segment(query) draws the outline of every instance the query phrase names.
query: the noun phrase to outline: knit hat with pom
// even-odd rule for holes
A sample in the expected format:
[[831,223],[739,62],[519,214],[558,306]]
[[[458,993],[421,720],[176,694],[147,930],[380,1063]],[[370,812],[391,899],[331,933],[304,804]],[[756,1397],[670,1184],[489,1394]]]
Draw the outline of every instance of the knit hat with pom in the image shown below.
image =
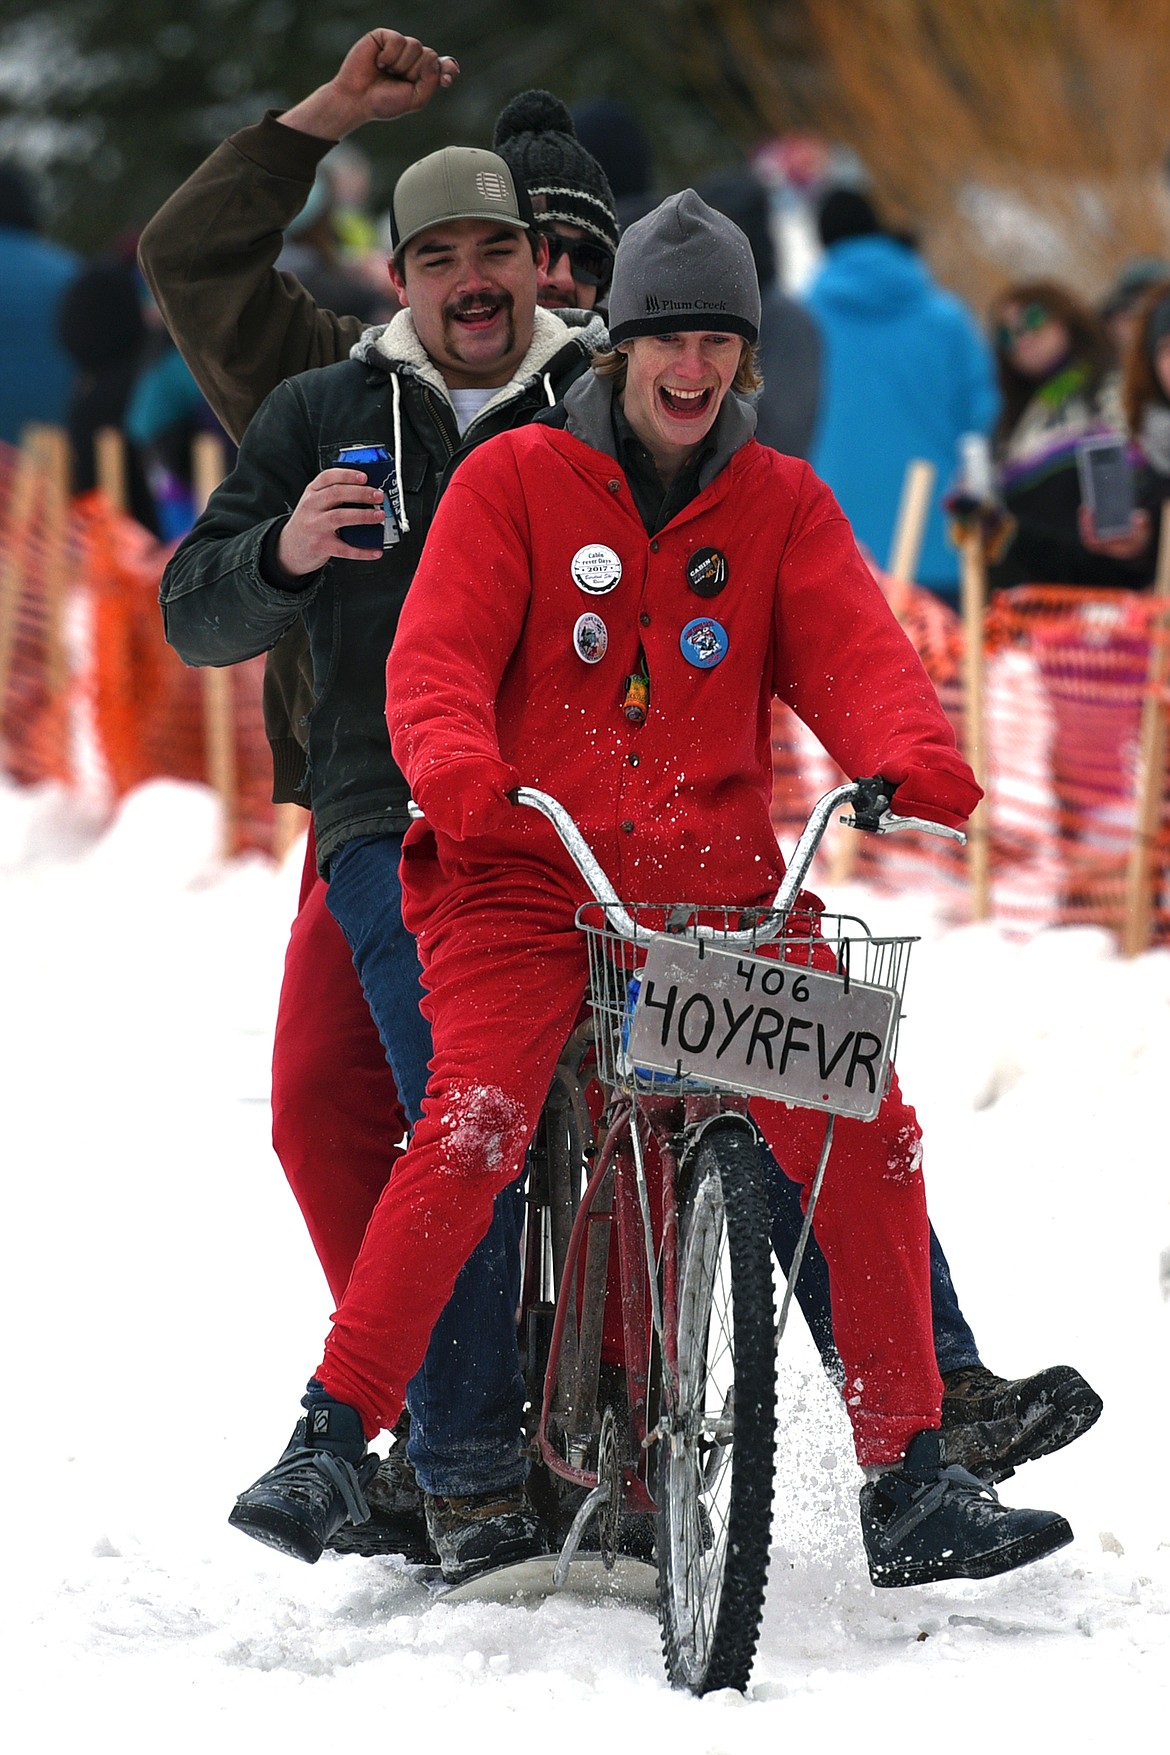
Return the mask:
[[581,228],[587,235],[611,251],[616,250],[619,230],[611,189],[601,165],[579,143],[569,111],[562,101],[547,91],[536,89],[520,93],[505,106],[495,124],[493,147],[528,190],[537,226],[555,221]]
[[754,346],[758,338],[762,307],[759,285],[749,240],[738,226],[704,202],[692,188],[666,198],[654,211],[627,227],[616,255],[609,305],[609,336],[614,347],[631,338],[681,331],[711,331],[738,334]]

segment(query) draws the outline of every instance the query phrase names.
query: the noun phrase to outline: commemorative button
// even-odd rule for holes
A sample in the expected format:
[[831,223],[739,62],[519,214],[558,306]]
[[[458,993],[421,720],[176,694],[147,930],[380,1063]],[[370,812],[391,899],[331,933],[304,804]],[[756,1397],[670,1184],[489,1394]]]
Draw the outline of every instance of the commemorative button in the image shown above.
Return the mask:
[[594,612],[586,612],[578,618],[573,631],[573,645],[578,657],[588,664],[597,664],[604,656],[608,646],[608,630],[602,618]]
[[689,589],[703,599],[717,596],[727,584],[729,573],[727,560],[724,554],[716,548],[706,547],[698,549],[687,559],[686,572]]
[[605,544],[588,544],[578,550],[571,561],[571,576],[580,589],[591,595],[606,594],[615,588],[622,576],[622,564],[618,555]]
[[729,648],[729,638],[725,629],[718,621],[703,617],[691,621],[683,629],[680,636],[680,649],[685,660],[694,667],[703,670],[711,670],[723,661]]

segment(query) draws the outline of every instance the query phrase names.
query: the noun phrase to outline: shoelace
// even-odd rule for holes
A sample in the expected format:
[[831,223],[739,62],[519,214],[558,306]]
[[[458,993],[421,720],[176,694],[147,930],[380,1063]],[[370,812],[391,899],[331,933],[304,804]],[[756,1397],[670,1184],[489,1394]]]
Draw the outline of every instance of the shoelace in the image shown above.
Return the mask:
[[934,1482],[925,1485],[916,1492],[905,1512],[895,1519],[879,1537],[880,1546],[893,1547],[938,1509],[951,1486],[998,1503],[998,1496],[992,1488],[960,1465],[955,1464],[942,1469]]
[[269,1479],[276,1480],[294,1473],[308,1463],[315,1467],[341,1493],[350,1521],[357,1526],[370,1520],[370,1511],[353,1465],[328,1451],[304,1448],[291,1452],[272,1470]]

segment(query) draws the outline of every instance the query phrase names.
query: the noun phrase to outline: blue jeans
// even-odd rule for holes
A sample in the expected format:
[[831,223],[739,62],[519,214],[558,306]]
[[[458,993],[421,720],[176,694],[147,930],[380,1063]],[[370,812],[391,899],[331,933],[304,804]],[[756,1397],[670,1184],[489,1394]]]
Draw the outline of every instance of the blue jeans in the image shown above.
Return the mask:
[[[939,1373],[981,1363],[975,1340],[959,1306],[949,1267],[932,1225],[930,1232],[930,1262],[933,1332]],[[813,1234],[809,1235],[794,1293],[827,1372],[839,1383],[844,1377],[833,1337],[827,1264]],[[765,1158],[774,1253],[785,1275],[789,1273],[803,1221],[799,1187],[778,1168],[770,1153]]]
[[[525,1389],[519,1361],[515,1316],[519,1295],[523,1189],[518,1183],[497,1196],[492,1226],[463,1268],[431,1338],[424,1363],[408,1386],[407,1402],[412,1424],[407,1454],[425,1493],[453,1496],[515,1488],[526,1478],[529,1463],[520,1455]],[[346,842],[331,862],[326,900],[352,951],[355,967],[394,1075],[401,1102],[412,1124],[418,1120],[427,1083],[431,1046],[430,1029],[420,1010],[421,970],[414,941],[402,924],[399,876],[401,837],[384,834]]]

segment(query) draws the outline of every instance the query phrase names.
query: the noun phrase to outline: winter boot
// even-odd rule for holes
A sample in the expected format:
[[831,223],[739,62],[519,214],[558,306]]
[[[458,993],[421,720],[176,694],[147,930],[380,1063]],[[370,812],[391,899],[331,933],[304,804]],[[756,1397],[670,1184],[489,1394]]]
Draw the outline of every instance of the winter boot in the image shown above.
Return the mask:
[[1067,1366],[1052,1367],[1024,1379],[1006,1381],[979,1364],[943,1374],[942,1426],[946,1461],[960,1465],[990,1484],[1009,1478],[1017,1466],[1060,1449],[1082,1435],[1095,1423],[1102,1410],[1102,1400],[1077,1371]]
[[360,1525],[347,1520],[325,1543],[327,1550],[369,1557],[394,1554],[402,1557],[410,1564],[426,1564],[434,1560],[426,1526],[423,1495],[407,1456],[409,1417],[405,1410],[394,1430],[392,1446],[365,1491],[370,1519]]
[[445,1581],[455,1585],[487,1570],[544,1554],[548,1551],[541,1523],[522,1487],[459,1497],[425,1496],[426,1526]]
[[319,1559],[325,1544],[345,1523],[363,1524],[370,1516],[364,1493],[378,1467],[379,1457],[368,1453],[358,1411],[319,1393],[314,1395],[311,1387],[305,1401],[308,1411],[296,1426],[289,1443],[278,1462],[239,1497],[228,1521],[255,1539],[291,1556],[313,1564]]
[[1000,1505],[992,1489],[963,1468],[947,1465],[940,1432],[924,1431],[912,1440],[901,1465],[866,1483],[861,1490],[860,1515],[871,1580],[878,1587],[912,1586],[954,1578],[985,1578],[1020,1567],[1071,1542],[1072,1530],[1064,1518],[1053,1512],[1011,1509]]

